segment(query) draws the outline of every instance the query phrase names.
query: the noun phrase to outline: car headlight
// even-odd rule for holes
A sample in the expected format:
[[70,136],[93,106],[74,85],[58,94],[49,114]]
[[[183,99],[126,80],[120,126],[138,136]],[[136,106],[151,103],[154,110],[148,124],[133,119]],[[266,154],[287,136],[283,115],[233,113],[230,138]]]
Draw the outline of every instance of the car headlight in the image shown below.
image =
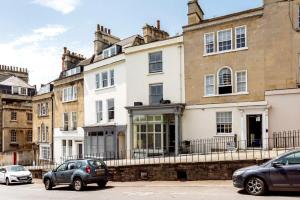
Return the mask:
[[32,173],[30,173],[29,177],[32,178]]
[[235,171],[233,175],[236,176],[242,175],[245,171],[246,170],[238,170],[236,171]]

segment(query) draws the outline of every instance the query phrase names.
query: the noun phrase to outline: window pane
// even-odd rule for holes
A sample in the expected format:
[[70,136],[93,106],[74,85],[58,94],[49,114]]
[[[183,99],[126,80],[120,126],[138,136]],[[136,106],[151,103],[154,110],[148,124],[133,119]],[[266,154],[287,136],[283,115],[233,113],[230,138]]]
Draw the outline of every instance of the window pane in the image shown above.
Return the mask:
[[236,29],[236,44],[237,48],[241,48],[246,47],[246,28],[244,27],[240,27]]
[[216,123],[217,133],[232,133],[232,112],[220,112],[216,114],[216,119],[217,125]]
[[102,87],[107,87],[108,85],[108,76],[107,72],[103,72],[102,75]]
[[247,90],[247,85],[246,72],[238,72],[237,75],[236,80],[237,78],[236,82],[237,80],[237,92],[246,92]]
[[154,53],[150,53],[149,56],[149,73],[163,72],[162,71],[162,52],[156,52]]
[[109,99],[108,101],[107,99],[108,113],[108,119],[110,120],[114,120],[114,99]]
[[161,84],[157,84],[155,85],[150,85],[150,97],[149,102],[151,105],[154,104],[160,104],[160,102],[163,98],[163,85]]
[[212,75],[207,76],[205,78],[205,83],[206,81],[205,86],[206,87],[205,90],[206,91],[205,94],[208,95],[214,95],[214,76]]
[[221,31],[218,33],[218,37],[219,51],[223,51],[230,50],[232,49],[231,45],[232,41],[232,37],[231,30],[227,30],[225,31]]
[[209,33],[211,34],[206,34],[205,37],[205,45],[206,53],[213,53],[214,51],[214,33]]

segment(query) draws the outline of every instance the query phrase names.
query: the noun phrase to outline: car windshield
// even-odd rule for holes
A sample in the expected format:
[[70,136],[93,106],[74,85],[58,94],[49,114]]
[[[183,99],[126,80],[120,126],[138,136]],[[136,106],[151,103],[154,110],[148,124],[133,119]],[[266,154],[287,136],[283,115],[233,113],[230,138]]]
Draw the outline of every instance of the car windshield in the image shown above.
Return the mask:
[[26,171],[28,171],[22,166],[12,166],[8,168],[8,171],[13,172]]

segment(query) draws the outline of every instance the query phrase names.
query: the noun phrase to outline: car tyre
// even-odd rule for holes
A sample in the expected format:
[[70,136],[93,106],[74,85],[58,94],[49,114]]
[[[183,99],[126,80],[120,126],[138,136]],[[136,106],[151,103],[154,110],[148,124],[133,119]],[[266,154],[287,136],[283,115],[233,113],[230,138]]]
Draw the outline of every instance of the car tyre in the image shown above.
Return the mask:
[[99,188],[105,188],[107,183],[107,181],[99,181],[97,184]]
[[73,182],[73,187],[75,191],[82,191],[84,187],[83,184],[82,180],[79,178],[75,178]]
[[47,179],[45,179],[44,183],[46,191],[47,190],[52,190],[52,186],[53,187],[50,179],[48,177]]
[[267,189],[266,188],[265,182],[260,178],[256,177],[250,177],[246,182],[245,188],[248,194],[256,196],[260,196],[264,195]]
[[6,178],[6,183],[5,181],[6,186],[9,186],[10,184],[9,178]]

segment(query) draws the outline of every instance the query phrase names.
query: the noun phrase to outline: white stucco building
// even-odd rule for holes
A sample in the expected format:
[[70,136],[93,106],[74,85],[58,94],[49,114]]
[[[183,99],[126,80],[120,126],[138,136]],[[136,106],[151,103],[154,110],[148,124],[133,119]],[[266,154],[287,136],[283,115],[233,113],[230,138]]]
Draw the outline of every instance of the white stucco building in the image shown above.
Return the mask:
[[182,128],[181,118],[184,110],[184,74],[183,39],[181,35],[177,37],[169,38],[164,40],[138,46],[130,47],[125,50],[127,75],[127,107],[129,114],[128,119],[127,150],[131,150],[131,154],[135,156],[147,156],[151,154],[158,155],[165,153],[178,153],[178,147],[182,137],[181,127]]

